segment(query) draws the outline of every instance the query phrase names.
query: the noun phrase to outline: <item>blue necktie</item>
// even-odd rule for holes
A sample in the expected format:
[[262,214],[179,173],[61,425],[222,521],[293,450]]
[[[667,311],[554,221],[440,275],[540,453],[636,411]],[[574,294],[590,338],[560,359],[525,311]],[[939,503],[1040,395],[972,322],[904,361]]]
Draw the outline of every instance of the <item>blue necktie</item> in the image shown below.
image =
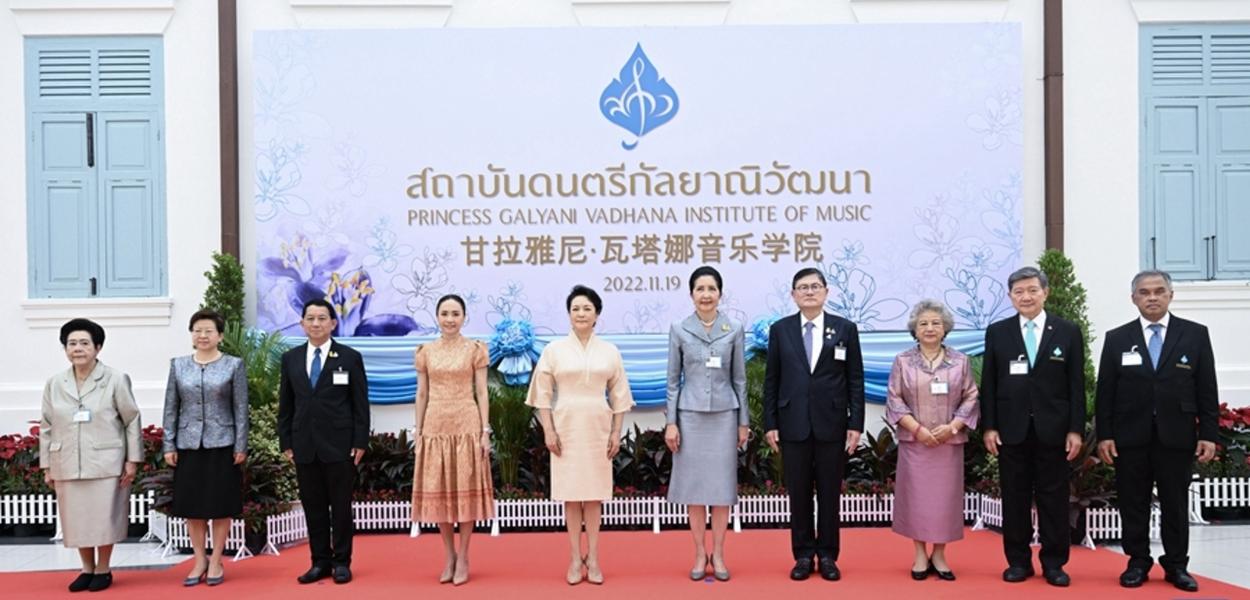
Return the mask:
[[1157,322],[1148,326],[1152,333],[1148,343],[1148,349],[1152,362],[1152,367],[1157,370],[1158,364],[1160,358],[1162,343],[1161,333],[1163,326]]
[[1024,341],[1026,346],[1026,351],[1030,367],[1034,367],[1037,350],[1037,339],[1035,333],[1036,325],[1034,321],[1030,320],[1026,322],[1026,332],[1024,337]]
[[315,350],[310,372],[310,381],[315,387],[322,369],[321,350],[318,346]]
[[814,327],[814,323],[810,321],[804,324],[804,330],[803,339],[805,352],[810,372],[811,369],[812,358],[813,350],[813,337],[812,332]]

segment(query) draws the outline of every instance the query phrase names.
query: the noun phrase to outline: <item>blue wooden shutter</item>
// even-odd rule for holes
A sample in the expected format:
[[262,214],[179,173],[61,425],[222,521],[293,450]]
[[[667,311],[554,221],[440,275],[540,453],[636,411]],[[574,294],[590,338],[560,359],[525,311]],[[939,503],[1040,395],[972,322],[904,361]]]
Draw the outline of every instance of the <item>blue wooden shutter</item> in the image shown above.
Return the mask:
[[[1215,277],[1220,278],[1250,278],[1250,97],[1214,98],[1209,100],[1211,125],[1211,169],[1213,180],[1215,235]],[[1250,59],[1245,70],[1250,74]]]
[[1154,126],[1148,127],[1147,153],[1145,158],[1148,164],[1147,198],[1152,210],[1149,216],[1153,226],[1146,236],[1153,246],[1149,249],[1154,267],[1167,271],[1176,279],[1200,279],[1206,276],[1206,242],[1204,238],[1206,215],[1200,201],[1203,191],[1204,170],[1203,149],[1205,145],[1205,105],[1198,99],[1170,99],[1151,101],[1147,120]]
[[100,147],[99,170],[100,192],[99,196],[101,249],[99,270],[102,296],[140,296],[158,293],[161,278],[155,257],[159,251],[160,228],[156,226],[161,217],[157,204],[155,165],[159,144],[156,125],[151,113],[117,113],[105,112],[99,114]]
[[[28,162],[30,220],[30,292],[31,296],[78,297],[94,295],[103,297],[152,296],[166,293],[165,244],[164,155],[161,130],[163,119],[163,57],[160,37],[71,37],[67,38],[26,38],[26,93],[32,145]],[[78,161],[74,179],[65,178],[73,147],[91,153],[92,161]],[[44,173],[44,154],[61,161],[54,164],[56,179]],[[71,129],[67,115],[79,117],[77,129]],[[69,190],[79,190],[71,208]],[[71,181],[81,184],[76,188],[67,187]]]
[[90,291],[89,280],[94,271],[96,235],[95,226],[95,175],[88,165],[87,137],[88,117],[86,113],[47,113],[33,119],[29,161],[33,164],[29,187],[30,192],[28,231],[32,246],[29,258],[31,295],[39,297],[88,296]]

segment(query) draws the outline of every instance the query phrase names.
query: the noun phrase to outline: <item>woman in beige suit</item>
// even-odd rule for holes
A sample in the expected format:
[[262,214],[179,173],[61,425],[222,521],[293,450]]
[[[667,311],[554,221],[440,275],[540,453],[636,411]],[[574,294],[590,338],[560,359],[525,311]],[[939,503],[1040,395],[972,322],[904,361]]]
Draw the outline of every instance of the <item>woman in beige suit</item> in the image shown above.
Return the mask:
[[82,571],[68,587],[71,592],[104,590],[112,584],[110,562],[113,544],[126,538],[129,494],[142,456],[140,416],[128,375],[99,363],[97,356],[104,343],[105,333],[100,325],[85,319],[73,319],[61,327],[60,339],[72,368],[51,377],[46,384],[42,401],[40,431],[40,467],[44,472],[45,482],[55,488],[64,546],[79,548]]

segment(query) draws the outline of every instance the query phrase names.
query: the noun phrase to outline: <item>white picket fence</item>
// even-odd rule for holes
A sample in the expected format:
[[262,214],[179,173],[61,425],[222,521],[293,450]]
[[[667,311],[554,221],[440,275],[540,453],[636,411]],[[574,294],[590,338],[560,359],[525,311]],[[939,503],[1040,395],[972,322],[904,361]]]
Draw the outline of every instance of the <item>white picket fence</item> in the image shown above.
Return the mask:
[[[607,526],[648,526],[657,534],[663,527],[681,526],[687,522],[686,506],[670,503],[661,497],[616,498],[603,506],[603,523]],[[502,499],[495,502],[495,519],[476,523],[477,527],[489,528],[493,536],[505,530],[563,527],[563,503],[544,499]],[[153,493],[131,495],[129,522],[149,525],[145,540],[159,541],[161,550],[167,554],[190,546],[185,520],[152,511]],[[414,537],[437,526],[432,523],[413,523],[411,503],[404,501],[388,502],[357,502],[352,505],[357,530],[409,530]],[[1250,479],[1219,478],[1196,481],[1190,487],[1190,515],[1193,522],[1203,523],[1201,509],[1208,507],[1250,507]],[[744,525],[782,525],[790,522],[789,499],[784,495],[743,496],[730,512],[734,531],[741,531]],[[0,495],[0,524],[57,524],[57,506],[53,495]],[[845,524],[883,524],[892,521],[893,494],[841,496],[840,519]],[[283,546],[308,539],[302,507],[297,502],[289,512],[267,518],[263,553],[277,554]],[[1002,526],[1002,500],[983,494],[965,494],[964,519],[974,522],[973,529]],[[1122,525],[1118,510],[1110,507],[1086,510],[1086,535],[1083,543],[1092,548],[1095,540],[1119,539]],[[235,551],[235,560],[251,555],[245,544],[244,524],[236,519],[226,542],[226,549]],[[1160,515],[1157,507],[1151,508],[1150,537],[1158,540]],[[1033,517],[1036,543],[1036,513]]]

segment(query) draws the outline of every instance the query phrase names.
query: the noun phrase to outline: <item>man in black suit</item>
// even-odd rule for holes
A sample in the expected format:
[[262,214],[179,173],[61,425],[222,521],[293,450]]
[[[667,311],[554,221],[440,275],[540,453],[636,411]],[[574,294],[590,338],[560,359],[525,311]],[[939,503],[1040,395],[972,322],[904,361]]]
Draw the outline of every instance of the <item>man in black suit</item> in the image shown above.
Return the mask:
[[1183,591],[1198,591],[1198,583],[1187,573],[1188,533],[1187,494],[1192,474],[1193,457],[1204,463],[1214,458],[1218,431],[1218,393],[1213,352],[1206,326],[1171,315],[1167,310],[1173,297],[1171,278],[1167,272],[1150,270],[1137,274],[1132,281],[1132,299],[1141,316],[1107,333],[1100,360],[1096,399],[1096,426],[1100,459],[1116,466],[1116,484],[1123,527],[1122,546],[1130,561],[1119,582],[1124,587],[1138,587],[1147,581],[1152,564],[1148,534],[1152,484],[1157,486],[1161,515],[1161,534],[1165,553],[1159,559],[1167,581]]
[[366,375],[361,355],[353,349],[333,341],[330,337],[337,324],[334,307],[324,299],[313,299],[304,304],[301,325],[309,341],[282,355],[279,397],[278,428],[280,448],[295,465],[300,497],[309,533],[312,567],[297,579],[303,585],[331,576],[336,584],[348,583],[352,577],[350,567],[354,526],[351,505],[356,469],[367,447],[370,421]]
[[[813,554],[819,559],[820,576],[829,581],[841,579],[836,561],[839,554],[839,505],[845,458],[857,448],[864,422],[864,376],[862,356],[856,324],[823,310],[828,293],[824,276],[818,269],[806,268],[796,272],[792,282],[792,296],[801,311],[797,314],[782,318],[771,326],[764,384],[764,425],[768,445],[783,456],[784,477],[790,500],[792,550],[796,563],[789,576],[796,581],[808,578],[813,570]],[[818,531],[813,526],[813,481],[819,508]]]
[[1069,559],[1069,463],[1081,450],[1085,424],[1084,339],[1077,325],[1045,312],[1044,305],[1049,292],[1047,276],[1035,267],[1024,267],[1011,274],[1008,280],[1009,297],[1018,314],[990,325],[986,332],[980,402],[985,449],[999,459],[1003,507],[1003,546],[1008,565],[1002,576],[1006,582],[1022,582],[1034,574],[1030,544],[1032,537],[1031,505],[1036,502],[1041,549],[1039,557],[1046,582],[1054,586],[1067,587],[1071,580],[1062,568]]

